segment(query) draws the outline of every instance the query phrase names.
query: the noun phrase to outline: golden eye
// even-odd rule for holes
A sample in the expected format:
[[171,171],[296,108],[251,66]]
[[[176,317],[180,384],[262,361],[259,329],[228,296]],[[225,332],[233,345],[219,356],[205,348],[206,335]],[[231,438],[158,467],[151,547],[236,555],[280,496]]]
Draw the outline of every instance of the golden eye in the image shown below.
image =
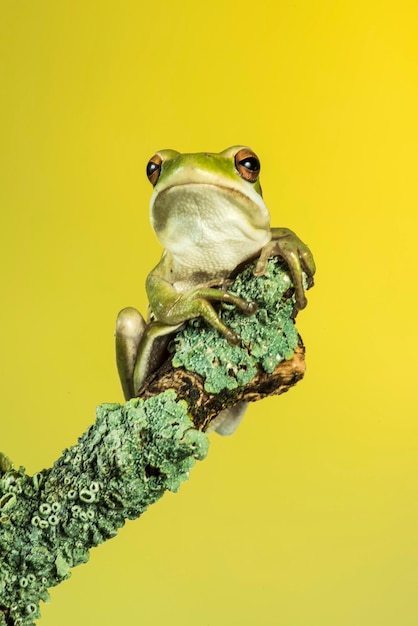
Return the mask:
[[149,180],[154,187],[160,175],[161,169],[162,160],[160,156],[156,153],[149,161],[146,168],[146,173]]
[[258,178],[260,170],[260,162],[258,158],[254,152],[248,148],[243,148],[239,150],[235,156],[235,166],[240,176],[244,179],[250,182],[254,183]]

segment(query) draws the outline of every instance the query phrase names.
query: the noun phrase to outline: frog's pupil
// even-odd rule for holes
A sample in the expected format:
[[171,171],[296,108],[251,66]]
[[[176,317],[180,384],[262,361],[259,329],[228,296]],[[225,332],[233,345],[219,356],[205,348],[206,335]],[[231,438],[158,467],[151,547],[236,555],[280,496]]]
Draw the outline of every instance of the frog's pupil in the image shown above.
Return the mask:
[[150,177],[155,171],[159,169],[159,165],[153,162],[149,162],[147,166],[147,170],[146,172],[148,177]]
[[251,171],[257,171],[260,169],[260,165],[258,160],[256,158],[252,157],[248,157],[240,161],[240,165]]

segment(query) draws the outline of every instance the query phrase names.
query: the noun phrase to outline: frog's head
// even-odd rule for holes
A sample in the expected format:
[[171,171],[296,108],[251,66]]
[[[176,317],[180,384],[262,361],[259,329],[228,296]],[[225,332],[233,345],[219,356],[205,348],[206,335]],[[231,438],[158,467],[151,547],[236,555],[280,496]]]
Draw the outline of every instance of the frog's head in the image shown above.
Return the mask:
[[182,154],[173,150],[161,150],[151,158],[147,166],[147,175],[155,190],[151,199],[151,222],[159,240],[166,249],[179,258],[194,248],[217,250],[221,255],[222,246],[242,247],[242,257],[247,258],[259,250],[269,237],[270,219],[268,210],[263,200],[259,178],[260,160],[250,148],[243,146],[233,146],[219,153]]

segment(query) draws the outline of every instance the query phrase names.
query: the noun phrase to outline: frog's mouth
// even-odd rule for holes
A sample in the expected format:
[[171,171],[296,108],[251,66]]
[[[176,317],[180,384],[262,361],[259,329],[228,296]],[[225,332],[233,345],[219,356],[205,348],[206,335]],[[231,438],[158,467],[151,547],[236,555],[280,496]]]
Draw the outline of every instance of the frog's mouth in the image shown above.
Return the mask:
[[199,264],[204,268],[206,263],[215,264],[221,268],[233,269],[244,260],[256,254],[270,238],[270,219],[268,211],[261,197],[257,193],[257,203],[250,197],[235,187],[206,183],[197,183],[191,182],[168,187],[157,194],[151,205],[151,222],[161,244],[183,265],[195,266]]
[[270,230],[270,218],[268,210],[261,196],[253,189],[251,196],[233,186],[205,183],[188,182],[169,186],[151,198],[151,222],[156,233],[160,240],[180,231],[191,241],[200,242],[213,233],[228,233],[230,238],[236,238],[242,240],[258,238],[258,230]]

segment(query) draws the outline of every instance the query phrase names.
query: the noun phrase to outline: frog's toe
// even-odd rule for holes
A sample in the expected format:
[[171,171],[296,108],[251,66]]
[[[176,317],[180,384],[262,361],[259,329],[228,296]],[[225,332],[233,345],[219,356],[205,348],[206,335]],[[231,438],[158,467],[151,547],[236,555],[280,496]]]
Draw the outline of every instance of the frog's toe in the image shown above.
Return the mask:
[[251,315],[255,314],[258,310],[258,306],[255,302],[251,301],[247,301],[246,306],[247,307],[243,308],[244,313],[245,313],[250,316]]
[[269,251],[262,251],[262,252],[256,264],[256,266],[253,271],[253,274],[255,277],[259,277],[264,275],[266,271],[268,258],[269,258]]
[[225,337],[229,345],[234,346],[239,345],[241,341],[241,338],[239,334],[235,332],[230,329],[226,329],[225,333]]
[[295,306],[297,310],[301,310],[305,308],[307,305],[307,299],[302,289],[302,292],[300,292],[296,291],[295,296]]
[[314,285],[314,276],[310,274],[307,274],[306,282],[307,284],[307,289],[311,289]]

